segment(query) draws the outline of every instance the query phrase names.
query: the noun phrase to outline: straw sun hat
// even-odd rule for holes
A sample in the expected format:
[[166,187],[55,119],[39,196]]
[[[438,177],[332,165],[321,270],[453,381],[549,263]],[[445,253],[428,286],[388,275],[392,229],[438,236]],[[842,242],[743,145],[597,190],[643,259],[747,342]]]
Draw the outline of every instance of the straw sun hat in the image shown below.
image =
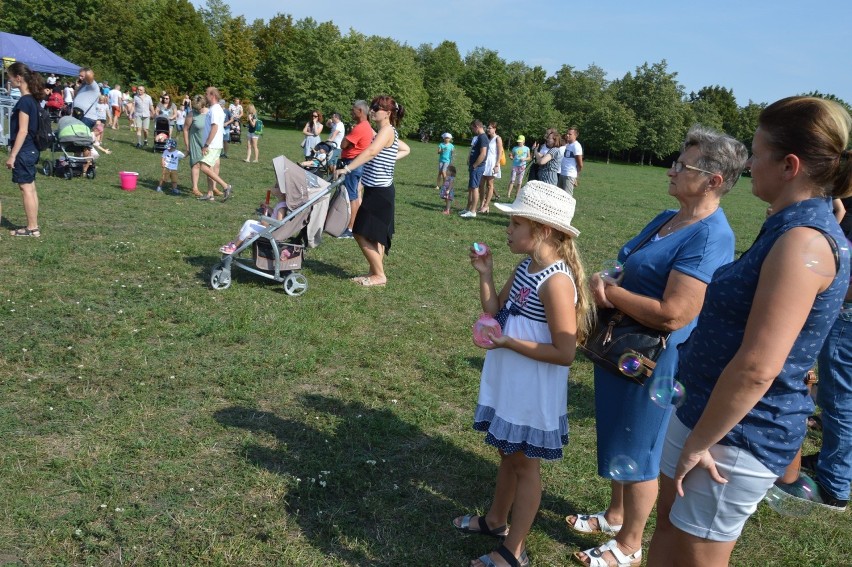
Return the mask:
[[534,180],[526,183],[519,191],[515,200],[512,204],[493,203],[498,209],[511,215],[517,215],[538,222],[575,237],[581,233],[571,225],[575,210],[576,203],[575,199],[559,187],[543,182]]

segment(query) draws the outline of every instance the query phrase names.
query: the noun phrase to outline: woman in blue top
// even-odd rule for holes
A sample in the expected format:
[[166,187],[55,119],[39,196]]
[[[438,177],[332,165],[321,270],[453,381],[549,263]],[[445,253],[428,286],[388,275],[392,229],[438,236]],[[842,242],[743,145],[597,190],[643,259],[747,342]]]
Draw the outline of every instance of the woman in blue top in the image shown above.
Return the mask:
[[12,236],[22,236],[41,237],[38,222],[38,198],[35,185],[36,167],[40,153],[35,144],[35,137],[38,129],[39,111],[39,102],[44,96],[44,86],[40,74],[33,72],[24,63],[16,62],[7,68],[10,86],[20,89],[22,97],[17,101],[10,118],[10,150],[6,165],[7,169],[12,169],[12,182],[18,184],[21,191],[27,222],[26,226],[10,232]]
[[595,396],[598,462],[598,475],[611,480],[611,498],[608,508],[601,513],[567,516],[566,521],[577,532],[614,534],[614,539],[599,547],[574,554],[579,563],[595,566],[640,564],[643,531],[657,496],[660,455],[664,436],[672,410],[668,399],[660,399],[655,393],[672,392],[678,345],[686,339],[695,324],[707,284],[716,268],[733,260],[734,236],[719,202],[738,180],[747,157],[746,147],[732,137],[695,125],[688,133],[678,159],[668,171],[670,193],[680,204],[679,209],[663,211],[619,251],[619,260],[625,264],[620,285],[604,281],[599,273],[592,276],[590,283],[597,306],[614,307],[649,327],[671,332],[666,348],[657,362],[656,369],[644,386],[595,366]]
[[697,327],[681,349],[678,375],[687,396],[670,425],[663,454],[661,488],[656,529],[651,544],[649,565],[726,566],[744,523],[796,453],[805,435],[807,417],[814,409],[804,381],[840,309],[849,281],[849,254],[842,231],[832,214],[830,199],[844,197],[852,191],[852,157],[847,149],[852,119],[846,111],[831,101],[808,97],[790,97],[769,105],[760,115],[748,165],[752,173],[752,192],[772,209],[753,245],[735,262],[718,269],[708,289]]

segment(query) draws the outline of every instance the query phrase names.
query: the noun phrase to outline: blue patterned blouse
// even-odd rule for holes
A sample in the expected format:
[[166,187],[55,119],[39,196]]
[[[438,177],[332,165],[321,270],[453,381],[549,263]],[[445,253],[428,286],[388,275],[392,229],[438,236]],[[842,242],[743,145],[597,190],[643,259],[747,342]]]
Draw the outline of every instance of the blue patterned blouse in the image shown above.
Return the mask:
[[817,296],[807,320],[783,366],[783,370],[757,405],[721,440],[721,444],[746,448],[765,466],[780,476],[801,446],[806,430],[806,420],[814,408],[804,382],[806,372],[813,367],[828,332],[837,317],[849,282],[850,260],[845,238],[832,214],[830,200],[816,198],[794,204],[767,218],[753,246],[737,260],[718,269],[708,287],[697,326],[687,341],[680,346],[679,381],[685,386],[685,402],[677,411],[678,418],[690,429],[694,428],[721,373],[737,352],[741,344],[764,260],[778,238],[792,228],[803,226],[812,227],[833,238],[840,256],[838,273],[829,288]]

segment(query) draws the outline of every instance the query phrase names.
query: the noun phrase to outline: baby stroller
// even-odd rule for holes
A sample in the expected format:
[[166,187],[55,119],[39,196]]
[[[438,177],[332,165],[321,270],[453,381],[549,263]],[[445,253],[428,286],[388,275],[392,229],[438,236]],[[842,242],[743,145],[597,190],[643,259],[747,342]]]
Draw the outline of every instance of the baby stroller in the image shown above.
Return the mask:
[[331,173],[336,161],[335,155],[336,145],[328,141],[324,141],[317,144],[313,149],[313,159],[318,164],[314,166],[305,166],[306,170],[328,181],[331,181]]
[[163,153],[166,149],[166,144],[170,136],[170,126],[169,119],[164,116],[158,116],[155,120],[155,133],[154,138],[153,151],[157,153]]
[[230,143],[241,143],[241,126],[238,120],[235,120],[230,126]]
[[61,91],[53,90],[49,96],[45,104],[46,108],[48,109],[51,120],[53,123],[57,123],[59,119],[63,114],[63,111],[65,107],[64,99]]
[[[51,148],[52,159],[42,161],[42,173],[47,176],[55,175],[67,179],[84,175],[89,179],[95,178],[96,172],[95,160],[96,154],[93,147],[93,140],[91,130],[81,121],[71,116],[62,116],[58,122],[58,130],[54,137],[54,142]],[[63,155],[57,157],[57,151]]]
[[[230,254],[226,254],[211,270],[210,285],[213,290],[227,289],[231,284],[231,270],[235,267],[283,284],[284,291],[291,296],[302,295],[307,289],[307,279],[300,271],[305,252],[303,234],[313,222],[320,221],[325,229],[333,235],[341,225],[344,229],[349,216],[348,205],[344,208],[332,206],[329,210],[327,201],[331,192],[342,184],[343,178],[332,184],[303,169],[283,156],[272,159],[278,185],[285,197],[287,212],[282,220],[261,216],[261,220],[268,223],[264,230],[248,238]],[[240,253],[251,249],[251,260],[239,258]]]

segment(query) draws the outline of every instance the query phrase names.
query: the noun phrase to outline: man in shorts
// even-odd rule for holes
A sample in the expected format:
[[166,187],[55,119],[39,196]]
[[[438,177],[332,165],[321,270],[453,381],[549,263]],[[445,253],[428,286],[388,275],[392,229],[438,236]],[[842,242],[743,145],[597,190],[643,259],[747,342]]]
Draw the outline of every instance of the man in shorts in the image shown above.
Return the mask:
[[[341,145],[342,151],[338,166],[338,171],[342,171],[343,166],[347,165],[369,146],[374,136],[374,132],[368,120],[369,104],[363,100],[357,100],[353,105],[351,111],[352,118],[355,123],[349,134],[344,137]],[[350,201],[351,211],[348,227],[339,238],[353,238],[352,230],[357,212],[361,204],[361,200],[358,188],[363,170],[363,165],[346,174],[344,182]]]
[[118,129],[118,123],[122,112],[123,102],[123,94],[120,85],[116,84],[109,92],[108,96],[108,100],[111,110],[111,115],[108,122],[110,128],[114,129]]
[[150,120],[155,111],[152,99],[147,93],[144,86],[138,86],[136,93],[133,99],[134,115],[134,122],[137,132],[137,142],[136,147],[141,148],[148,145],[148,136],[150,124]]
[[97,105],[100,94],[100,88],[94,78],[94,73],[92,69],[88,67],[84,67],[80,69],[73,101],[73,107],[81,112],[80,120],[85,123],[88,128],[93,128],[97,119]]
[[220,96],[218,89],[214,87],[207,87],[206,94],[209,110],[206,115],[203,137],[204,143],[202,147],[202,158],[200,162],[200,170],[208,177],[208,194],[201,199],[211,201],[215,200],[214,195],[215,184],[220,184],[224,189],[223,202],[229,200],[232,194],[232,186],[223,180],[219,175],[219,163],[223,148],[223,134],[225,119],[225,112],[219,102]]
[[329,165],[329,172],[334,175],[336,168],[336,164],[341,155],[341,146],[345,133],[345,127],[341,119],[341,115],[335,111],[330,119],[331,124],[327,141],[335,146],[328,161]]
[[485,163],[489,142],[481,121],[477,119],[472,122],[470,126],[473,136],[468,162],[469,173],[468,194],[467,208],[460,212],[461,218],[475,218],[479,197],[479,186],[483,176],[485,167]]

